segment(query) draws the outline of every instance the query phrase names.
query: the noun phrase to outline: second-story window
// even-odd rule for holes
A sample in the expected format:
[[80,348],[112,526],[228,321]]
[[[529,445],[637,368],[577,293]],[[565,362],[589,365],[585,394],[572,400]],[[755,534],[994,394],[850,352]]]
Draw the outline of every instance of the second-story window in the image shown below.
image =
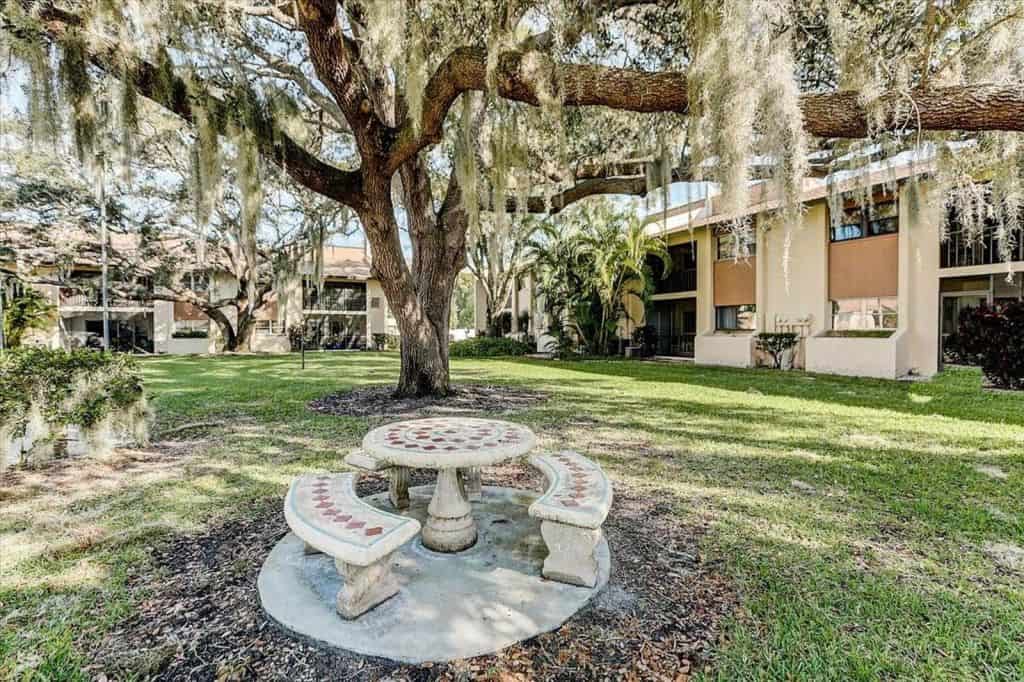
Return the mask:
[[756,256],[756,243],[752,236],[748,243],[741,244],[737,244],[737,239],[735,235],[730,233],[722,233],[716,238],[717,246],[717,260],[733,260],[737,258],[741,259]]
[[671,270],[666,275],[663,263],[660,259],[653,257],[648,257],[648,264],[652,272],[656,294],[695,291],[697,282],[697,265],[696,242],[688,242],[683,244],[672,246],[668,249],[671,260]]
[[313,287],[304,287],[304,310],[320,310],[344,312],[365,312],[367,307],[366,286],[361,282],[326,282],[319,291]]
[[894,198],[877,199],[869,206],[847,206],[843,211],[838,224],[831,227],[831,241],[837,242],[887,234],[894,234],[898,232],[898,201]]

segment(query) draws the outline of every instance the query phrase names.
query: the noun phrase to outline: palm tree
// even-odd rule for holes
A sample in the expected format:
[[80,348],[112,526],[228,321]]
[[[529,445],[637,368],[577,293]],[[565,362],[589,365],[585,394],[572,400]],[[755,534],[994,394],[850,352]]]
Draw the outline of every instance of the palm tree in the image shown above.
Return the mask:
[[629,302],[635,299],[645,304],[653,288],[653,276],[648,263],[652,256],[662,261],[665,275],[671,266],[671,260],[664,242],[660,237],[648,234],[635,213],[618,211],[606,204],[595,209],[588,222],[594,229],[586,235],[583,250],[590,262],[591,288],[598,302],[595,324],[594,350],[602,354],[608,349],[612,334],[616,333],[620,319],[635,322],[630,314]]
[[45,328],[54,319],[55,307],[43,293],[31,288],[26,288],[23,293],[12,300],[6,307],[4,311],[3,324],[4,339],[7,347],[14,348],[19,347],[24,335],[28,330]]
[[548,312],[557,320],[569,323],[592,352],[604,355],[608,350],[610,341],[621,319],[631,320],[628,302],[635,300],[646,302],[653,287],[653,275],[648,264],[651,255],[663,262],[666,276],[671,266],[671,260],[663,239],[648,234],[634,212],[617,208],[612,202],[602,201],[585,205],[558,223],[545,223],[528,248],[541,293],[546,297]]

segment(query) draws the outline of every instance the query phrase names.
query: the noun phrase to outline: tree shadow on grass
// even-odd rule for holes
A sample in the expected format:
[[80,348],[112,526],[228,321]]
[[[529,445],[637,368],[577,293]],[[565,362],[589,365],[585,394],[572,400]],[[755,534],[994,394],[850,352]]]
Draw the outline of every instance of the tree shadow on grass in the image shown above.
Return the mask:
[[547,366],[556,371],[639,382],[684,384],[701,387],[831,403],[851,407],[890,410],[918,416],[936,416],[1024,426],[1024,393],[995,392],[982,389],[980,371],[966,368],[950,368],[929,381],[907,382],[794,372],[782,372],[765,368],[743,369],[618,360],[566,362],[543,360],[508,358],[507,363],[534,367]]

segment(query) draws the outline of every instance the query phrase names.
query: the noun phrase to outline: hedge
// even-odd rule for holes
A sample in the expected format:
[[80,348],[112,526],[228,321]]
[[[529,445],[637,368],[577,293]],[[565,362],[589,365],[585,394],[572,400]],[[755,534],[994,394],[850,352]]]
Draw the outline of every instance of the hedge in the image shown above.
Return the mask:
[[533,347],[529,344],[506,337],[477,337],[451,343],[449,347],[449,357],[473,358],[507,356],[519,356],[534,352]]

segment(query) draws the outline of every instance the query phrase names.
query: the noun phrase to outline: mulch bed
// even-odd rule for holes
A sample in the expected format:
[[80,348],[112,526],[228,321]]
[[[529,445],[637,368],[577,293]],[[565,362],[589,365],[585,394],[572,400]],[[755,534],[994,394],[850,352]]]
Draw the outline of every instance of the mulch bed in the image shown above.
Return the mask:
[[[733,612],[736,602],[730,584],[699,554],[698,543],[706,529],[682,523],[669,504],[652,491],[640,491],[618,482],[614,506],[604,526],[612,553],[612,577],[607,587],[591,603],[558,630],[525,641],[492,655],[444,664],[412,666],[313,647],[278,630],[262,613],[256,587],[258,572],[271,549],[287,530],[277,497],[266,500],[203,533],[177,537],[152,551],[152,567],[130,585],[141,601],[137,614],[117,627],[90,652],[94,677],[193,680],[279,679],[286,680],[354,679],[359,680],[530,680],[633,679],[682,680],[709,663],[723,617]],[[486,470],[485,484],[539,488],[539,476],[519,464]],[[360,495],[384,490],[383,478],[360,483]],[[413,485],[430,481],[429,473],[414,472]]]
[[395,398],[393,385],[372,386],[330,395],[310,402],[309,409],[320,413],[355,417],[380,417],[388,419],[443,415],[469,415],[479,413],[504,414],[530,408],[546,400],[549,396],[542,392],[505,386],[467,383],[454,385],[452,394],[445,397]]

